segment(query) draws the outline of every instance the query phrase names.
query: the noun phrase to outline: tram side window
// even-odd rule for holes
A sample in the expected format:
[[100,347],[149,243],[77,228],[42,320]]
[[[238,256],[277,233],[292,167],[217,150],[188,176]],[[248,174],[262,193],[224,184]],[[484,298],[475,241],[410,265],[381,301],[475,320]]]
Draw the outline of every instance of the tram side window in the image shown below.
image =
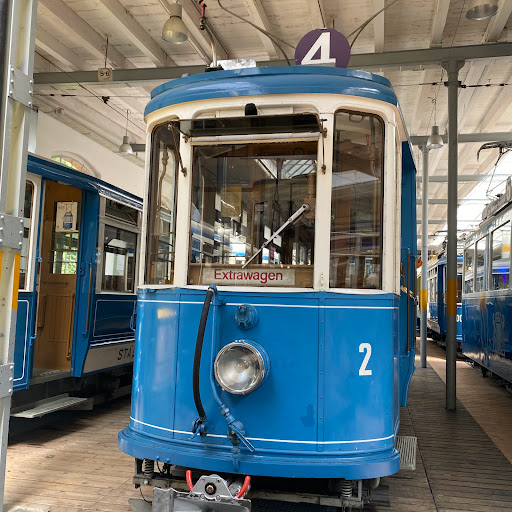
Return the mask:
[[137,246],[137,234],[121,228],[109,225],[105,225],[104,230],[103,263],[102,290],[106,291],[129,292],[134,292],[135,274],[135,258]]
[[330,248],[330,287],[349,288],[382,288],[382,256],[383,162],[384,128],[381,119],[373,115],[339,110],[335,118],[333,174],[332,179],[332,192]]
[[474,244],[466,248],[464,252],[464,264],[465,268],[464,277],[464,293],[471,293],[475,290],[473,288],[474,258]]
[[20,262],[19,287],[20,290],[27,289],[28,287],[27,273],[28,269],[28,264],[30,245],[30,230],[34,190],[34,186],[32,182],[28,181],[26,183],[24,205],[24,217],[23,240]]
[[509,287],[510,263],[510,247],[511,225],[509,221],[507,223],[496,229],[492,233],[492,280],[490,288],[494,290],[505,289]]
[[148,213],[148,226],[145,283],[150,284],[173,284],[174,272],[176,225],[177,191],[178,171],[176,153],[176,148],[179,141],[179,131],[172,125],[167,123],[156,128],[153,133],[150,177],[149,182]]
[[476,292],[485,291],[487,287],[486,284],[486,269],[487,267],[486,262],[487,258],[486,255],[487,241],[487,237],[481,239],[477,242],[476,249],[476,269],[475,290]]

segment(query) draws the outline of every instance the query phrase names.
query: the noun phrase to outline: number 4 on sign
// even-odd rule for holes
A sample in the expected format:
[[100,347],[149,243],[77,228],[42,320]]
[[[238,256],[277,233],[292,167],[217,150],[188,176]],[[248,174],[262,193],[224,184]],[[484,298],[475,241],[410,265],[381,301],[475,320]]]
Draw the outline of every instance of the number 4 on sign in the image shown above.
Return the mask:
[[359,346],[359,352],[361,353],[365,352],[364,358],[359,370],[359,376],[368,376],[372,375],[372,370],[368,369],[367,370],[367,366],[371,356],[372,348],[370,343],[361,343]]
[[[323,32],[316,41],[311,47],[304,57],[301,62],[302,65],[316,65],[335,64],[337,59],[331,57],[331,36],[330,32]],[[314,58],[320,49],[320,54],[319,58]]]

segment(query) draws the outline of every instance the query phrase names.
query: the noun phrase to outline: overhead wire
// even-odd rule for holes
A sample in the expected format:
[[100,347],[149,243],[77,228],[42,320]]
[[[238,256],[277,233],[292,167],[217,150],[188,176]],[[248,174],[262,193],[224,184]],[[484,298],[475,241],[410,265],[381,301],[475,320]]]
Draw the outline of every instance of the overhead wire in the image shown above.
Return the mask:
[[[81,88],[89,93],[93,97],[99,100],[105,105],[111,109],[123,118],[123,122],[125,119],[125,113],[119,110],[105,101],[104,102],[103,96],[95,94],[91,89],[89,89],[74,78],[71,74],[64,70],[58,65],[51,61],[45,56],[36,51],[35,53],[57,68],[59,71],[63,73],[70,78]],[[135,123],[128,119],[129,123],[145,134],[146,132]]]

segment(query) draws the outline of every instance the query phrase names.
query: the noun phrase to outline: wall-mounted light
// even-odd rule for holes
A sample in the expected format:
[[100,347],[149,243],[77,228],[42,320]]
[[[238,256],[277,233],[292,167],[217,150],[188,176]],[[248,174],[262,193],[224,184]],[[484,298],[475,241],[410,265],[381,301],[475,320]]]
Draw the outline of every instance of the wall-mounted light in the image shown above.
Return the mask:
[[118,152],[119,155],[124,156],[133,156],[134,152],[132,147],[129,141],[128,129],[128,125],[129,119],[128,120],[129,110],[127,110],[126,115],[126,133],[123,137],[123,142],[120,146]]
[[466,17],[471,20],[482,20],[491,17],[495,15],[498,9],[498,0],[470,0],[469,2],[468,9],[466,13]]
[[161,37],[166,41],[173,43],[182,43],[188,41],[188,31],[182,19],[182,5],[175,3],[168,6],[169,18],[163,25]]

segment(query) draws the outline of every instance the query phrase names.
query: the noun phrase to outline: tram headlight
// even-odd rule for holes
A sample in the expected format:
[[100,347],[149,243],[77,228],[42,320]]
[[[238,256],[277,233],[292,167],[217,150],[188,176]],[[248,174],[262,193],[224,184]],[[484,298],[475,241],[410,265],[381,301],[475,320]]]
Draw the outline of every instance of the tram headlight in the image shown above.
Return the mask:
[[227,345],[220,350],[216,357],[214,364],[214,369],[215,377],[221,388],[230,393],[234,394],[245,395],[255,390],[263,381],[267,375],[270,368],[268,357],[263,348],[253,342],[249,342],[245,340],[237,340]]

